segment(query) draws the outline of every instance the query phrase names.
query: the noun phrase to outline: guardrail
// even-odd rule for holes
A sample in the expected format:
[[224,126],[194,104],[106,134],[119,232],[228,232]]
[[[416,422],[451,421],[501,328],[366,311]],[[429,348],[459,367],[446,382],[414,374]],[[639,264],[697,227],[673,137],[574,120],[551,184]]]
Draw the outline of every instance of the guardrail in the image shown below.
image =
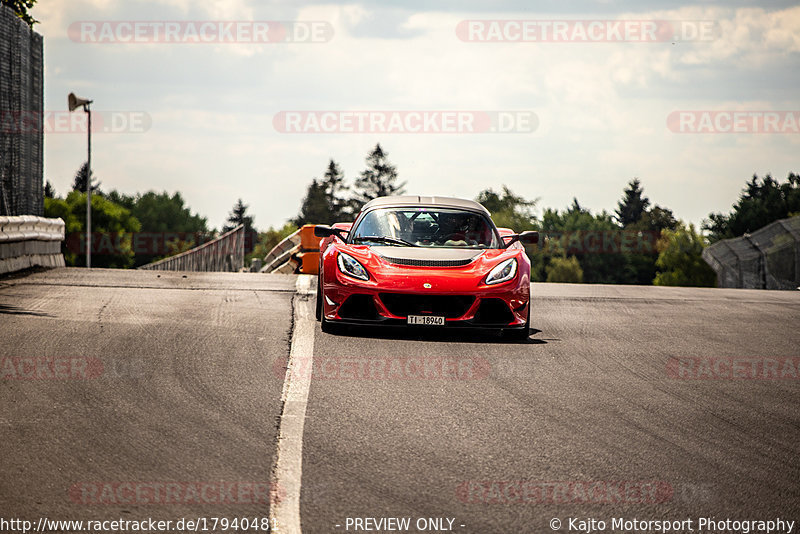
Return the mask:
[[202,245],[176,255],[148,264],[139,267],[139,269],[152,270],[209,272],[237,272],[243,267],[244,261],[245,229],[243,224],[217,238]]
[[297,265],[291,258],[299,251],[300,243],[300,229],[293,233],[282,240],[265,255],[262,266],[259,272],[268,273],[291,274],[295,272]]
[[0,274],[17,271],[35,266],[52,267],[65,267],[64,257],[61,251],[61,244],[65,236],[65,222],[59,218],[55,219],[26,215],[24,216],[0,216]]
[[264,259],[264,265],[258,272],[282,274],[302,273],[307,274],[318,274],[319,262],[319,247],[320,239],[314,235],[314,229],[316,225],[305,225],[280,242],[268,252]]
[[735,238],[720,241],[704,249],[701,257],[717,272],[717,286],[728,288],[777,289],[797,290],[800,286],[800,215],[776,221],[750,234]]

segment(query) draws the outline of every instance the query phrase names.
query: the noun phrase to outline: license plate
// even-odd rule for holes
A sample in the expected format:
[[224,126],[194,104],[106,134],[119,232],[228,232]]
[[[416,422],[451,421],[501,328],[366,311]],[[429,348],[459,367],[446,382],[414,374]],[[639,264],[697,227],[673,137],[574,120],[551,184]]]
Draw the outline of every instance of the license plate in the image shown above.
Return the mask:
[[414,325],[423,325],[444,326],[446,323],[444,316],[412,315],[407,316],[407,324]]

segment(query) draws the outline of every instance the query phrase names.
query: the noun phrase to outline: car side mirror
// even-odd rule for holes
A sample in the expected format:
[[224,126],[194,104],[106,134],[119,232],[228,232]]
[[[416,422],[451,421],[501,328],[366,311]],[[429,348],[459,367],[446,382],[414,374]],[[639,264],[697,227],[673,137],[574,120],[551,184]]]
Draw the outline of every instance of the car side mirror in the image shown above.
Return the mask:
[[337,236],[344,241],[347,233],[344,230],[326,225],[316,225],[314,229],[314,234],[316,237],[323,238],[329,237],[333,235]]
[[525,244],[535,244],[539,242],[539,235],[538,231],[526,231],[519,234],[518,237],[519,241]]
[[539,235],[538,231],[524,231],[524,232],[510,236],[505,236],[512,238],[505,244],[504,248],[507,248],[514,243],[518,241],[524,244],[534,244],[538,243],[539,239]]
[[329,226],[325,225],[316,225],[314,229],[314,234],[316,237],[323,238],[331,236],[335,233],[333,228]]

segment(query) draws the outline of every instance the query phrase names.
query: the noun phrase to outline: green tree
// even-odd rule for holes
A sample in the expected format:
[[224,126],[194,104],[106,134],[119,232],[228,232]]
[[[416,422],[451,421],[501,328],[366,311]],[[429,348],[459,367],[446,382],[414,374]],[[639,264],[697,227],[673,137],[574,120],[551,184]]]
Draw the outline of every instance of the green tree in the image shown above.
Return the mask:
[[682,223],[674,230],[668,229],[664,230],[658,243],[659,254],[656,263],[658,271],[653,281],[654,285],[669,286],[714,287],[716,278],[715,273],[702,258],[702,253],[704,246],[703,238],[695,230],[694,224],[687,226]]
[[616,212],[616,217],[619,224],[624,228],[639,221],[647,210],[649,206],[649,199],[643,196],[643,192],[640,182],[638,178],[635,178],[629,182],[628,187],[624,190],[622,199],[618,202],[618,206]]
[[634,251],[624,253],[625,261],[624,271],[625,275],[625,283],[632,283],[642,285],[650,285],[655,277],[657,270],[656,266],[657,254],[656,244],[663,231],[675,229],[677,222],[671,210],[656,205],[645,211],[637,222],[628,225],[622,231],[626,239],[643,244],[638,247],[634,247]]
[[49,180],[48,179],[45,183],[44,192],[44,196],[47,198],[55,198],[56,196],[56,192],[54,188]]
[[554,257],[546,267],[547,278],[547,282],[583,283],[583,271],[578,260],[574,255],[569,257]]
[[241,197],[234,206],[227,219],[227,224],[223,226],[222,231],[223,233],[231,231],[240,225],[244,225],[244,233],[245,237],[244,244],[244,251],[247,260],[251,256],[255,245],[257,241],[257,232],[253,226],[254,218],[247,214],[248,206],[244,204]]
[[[128,209],[141,222],[141,231],[145,234],[142,241],[147,252],[136,254],[135,265],[139,266],[191,248],[200,244],[210,238],[206,218],[192,213],[179,192],[170,195],[166,191],[159,193],[151,191],[133,196],[114,191],[108,193],[108,199]],[[169,234],[179,234],[179,236],[169,240],[164,249],[157,245],[158,240]]]
[[339,165],[332,159],[331,159],[324,175],[322,182],[329,211],[329,216],[323,224],[329,224],[341,221],[351,215],[349,208],[349,203],[345,196],[348,189],[345,183],[344,175]]
[[252,231],[253,227],[254,217],[247,215],[248,206],[244,204],[242,199],[240,198],[233,207],[228,217],[227,222],[222,229],[223,233],[230,231],[240,225],[244,225],[246,232]]
[[[80,168],[76,173],[73,180],[72,190],[86,193],[87,187],[88,162],[84,162]],[[94,171],[91,171],[92,189],[93,194],[98,194],[103,195],[99,188],[99,183],[95,183],[96,177]]]
[[709,231],[709,239],[712,243],[722,239],[736,237],[753,232],[774,221],[800,213],[800,174],[790,173],[785,183],[779,183],[768,174],[761,180],[754,174],[751,180],[745,186],[739,199],[729,214],[714,213],[710,214],[709,220],[704,223],[703,228]]
[[119,204],[130,210],[141,223],[143,232],[185,232],[208,233],[207,219],[191,212],[190,208],[186,205],[181,193],[176,192],[171,195],[165,191],[160,193],[151,191],[133,196],[123,194],[113,190],[108,196],[109,200]]
[[355,195],[352,199],[352,203],[357,212],[364,203],[379,197],[404,194],[405,182],[397,183],[398,174],[395,166],[389,162],[387,153],[383,151],[379,143],[375,147],[366,158],[367,167],[356,180],[355,187]]
[[639,230],[643,231],[660,232],[668,229],[673,230],[677,227],[677,222],[672,211],[669,209],[657,205],[645,211],[637,222],[630,225],[627,228]]
[[300,212],[291,222],[298,227],[307,224],[329,224],[331,222],[331,210],[328,201],[328,197],[325,185],[314,178],[308,188],[301,205]]
[[542,218],[542,235],[539,240],[544,240],[541,255],[542,261],[532,273],[536,280],[546,280],[547,274],[546,267],[553,259],[569,255],[575,257],[579,263],[583,272],[583,280],[588,283],[630,283],[625,271],[626,259],[618,250],[621,239],[621,230],[614,220],[612,215],[604,211],[598,214],[592,214],[590,210],[581,206],[576,198],[567,210],[546,209]]
[[29,14],[29,10],[33,7],[37,0],[2,0],[2,5],[7,6],[13,10],[16,15],[31,27],[40,21],[35,19]]
[[[141,229],[140,223],[128,209],[96,194],[92,199],[92,267],[127,268],[134,264],[134,254],[131,243],[131,234]],[[57,198],[45,198],[45,217],[61,217],[65,222],[66,239],[62,247],[67,266],[82,266],[86,264],[85,247],[86,194],[78,191],[71,191],[65,199]]]
[[281,227],[270,227],[265,231],[258,234],[257,242],[251,255],[245,258],[245,266],[249,266],[251,258],[264,258],[269,251],[276,245],[285,238],[297,231],[298,227],[291,222],[287,222]]
[[657,205],[651,206],[650,200],[645,196],[639,180],[634,178],[623,192],[623,197],[618,203],[616,214],[617,221],[622,227],[622,235],[628,242],[633,241],[640,244],[631,252],[624,252],[625,265],[622,274],[622,279],[617,283],[630,283],[644,285],[651,285],[656,273],[656,265],[657,253],[655,244],[662,231],[668,229],[674,229],[677,223],[672,211]]
[[498,227],[510,228],[517,232],[538,229],[538,222],[533,211],[538,200],[528,200],[513,193],[507,186],[503,185],[499,193],[490,188],[480,192],[475,200],[484,206],[491,214],[493,220]]
[[349,219],[352,220],[353,212],[352,213],[353,204],[343,196],[348,189],[344,182],[344,176],[338,164],[331,158],[322,180],[313,179],[302,202],[300,212],[291,222],[297,226],[305,224],[331,224]]

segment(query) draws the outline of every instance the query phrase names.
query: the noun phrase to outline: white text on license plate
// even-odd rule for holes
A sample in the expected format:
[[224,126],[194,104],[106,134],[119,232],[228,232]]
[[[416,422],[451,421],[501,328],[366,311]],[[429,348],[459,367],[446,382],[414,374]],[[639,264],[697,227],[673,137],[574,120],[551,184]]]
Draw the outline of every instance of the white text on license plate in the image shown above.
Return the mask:
[[429,325],[444,326],[446,323],[444,316],[410,315],[407,318],[407,324],[414,325]]

